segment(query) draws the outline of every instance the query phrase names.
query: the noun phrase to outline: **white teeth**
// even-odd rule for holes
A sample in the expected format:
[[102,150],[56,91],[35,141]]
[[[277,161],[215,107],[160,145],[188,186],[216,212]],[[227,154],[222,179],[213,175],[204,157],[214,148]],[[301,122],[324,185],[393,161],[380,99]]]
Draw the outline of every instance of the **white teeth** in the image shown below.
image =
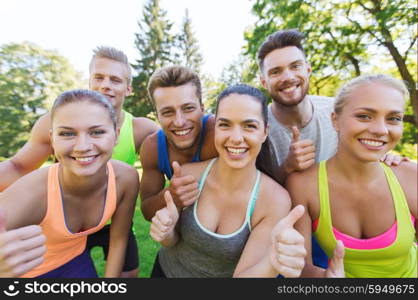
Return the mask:
[[361,140],[360,139],[361,143],[375,147],[378,147],[383,145],[383,142],[378,141],[366,140]]
[[78,157],[75,158],[77,161],[86,162],[92,161],[94,158],[94,156],[90,156],[92,157],[80,157],[76,158]]
[[187,134],[192,130],[190,129],[186,129],[188,130],[174,131],[174,132],[176,135],[183,136]]
[[230,152],[234,154],[240,154],[245,152],[247,150],[244,148],[238,148],[240,149],[235,148],[231,148],[227,147],[228,152]]
[[281,91],[287,92],[291,92],[295,90],[296,88],[296,86],[291,86],[289,87],[284,89]]

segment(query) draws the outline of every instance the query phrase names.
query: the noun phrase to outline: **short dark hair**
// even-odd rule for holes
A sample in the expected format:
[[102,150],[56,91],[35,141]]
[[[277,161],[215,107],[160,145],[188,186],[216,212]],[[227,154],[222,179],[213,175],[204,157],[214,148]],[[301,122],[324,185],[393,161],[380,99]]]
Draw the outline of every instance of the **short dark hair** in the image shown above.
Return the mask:
[[200,103],[202,103],[202,93],[201,82],[199,77],[197,73],[187,67],[180,66],[174,65],[176,66],[170,66],[164,67],[159,69],[154,72],[149,80],[147,88],[149,96],[152,102],[155,107],[155,100],[153,94],[156,89],[160,87],[175,87],[190,83],[191,84],[196,87],[196,95],[198,98]]
[[277,49],[283,48],[285,47],[294,46],[301,50],[305,56],[305,53],[301,43],[304,37],[304,35],[294,28],[289,30],[281,30],[276,32],[269,35],[260,47],[258,51],[257,58],[258,56],[259,65],[261,72],[263,69],[263,65],[265,57],[271,52]]

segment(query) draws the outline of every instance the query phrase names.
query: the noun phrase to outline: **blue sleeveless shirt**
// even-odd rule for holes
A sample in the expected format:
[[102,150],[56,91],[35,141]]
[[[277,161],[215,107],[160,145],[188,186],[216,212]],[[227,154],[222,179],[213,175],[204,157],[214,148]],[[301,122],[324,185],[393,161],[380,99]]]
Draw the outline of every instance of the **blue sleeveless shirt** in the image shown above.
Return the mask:
[[[157,133],[157,138],[158,160],[158,167],[161,172],[170,180],[173,174],[169,158],[168,152],[167,139],[164,132],[161,128]],[[202,127],[199,138],[197,151],[193,157],[191,162],[200,162],[200,153],[203,145],[204,139],[206,132],[206,125],[207,121],[211,114],[208,114],[202,117]]]

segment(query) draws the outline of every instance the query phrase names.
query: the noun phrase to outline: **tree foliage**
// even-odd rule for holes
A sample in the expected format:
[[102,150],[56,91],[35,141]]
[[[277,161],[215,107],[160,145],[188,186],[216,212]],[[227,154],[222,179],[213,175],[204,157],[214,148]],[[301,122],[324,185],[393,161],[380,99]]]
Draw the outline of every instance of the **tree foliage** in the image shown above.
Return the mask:
[[417,36],[416,29],[417,24],[416,3],[411,0],[283,0],[279,1],[255,0],[251,11],[259,18],[253,28],[245,32],[246,45],[245,54],[255,63],[258,48],[268,35],[280,29],[296,28],[305,35],[304,47],[313,71],[311,82],[310,93],[333,96],[338,88],[347,80],[365,73],[376,72],[389,73],[403,80],[407,85],[411,95],[405,120],[413,126],[406,126],[406,134],[409,138],[403,142],[416,143],[416,93],[414,76],[416,77]]
[[175,37],[176,45],[175,63],[181,65],[186,66],[190,68],[199,74],[200,74],[201,70],[201,66],[203,63],[203,57],[201,53],[199,48],[198,41],[193,31],[191,19],[189,16],[188,10],[186,9],[180,33]]
[[9,157],[17,151],[26,141],[33,125],[37,118],[47,110],[58,95],[66,90],[81,87],[81,74],[75,71],[67,59],[60,55],[55,51],[45,50],[32,43],[26,42],[22,43],[11,43],[0,46],[0,118],[1,122],[0,131],[0,158],[5,158]]
[[150,0],[144,5],[143,12],[143,19],[138,22],[139,32],[135,34],[135,46],[139,53],[139,59],[132,65],[136,73],[132,81],[133,91],[133,95],[126,100],[124,107],[136,116],[148,116],[153,110],[152,104],[148,98],[147,89],[147,85],[150,77],[154,71],[173,61],[172,52],[174,37],[171,33],[171,28],[173,24],[166,17],[167,12],[161,8],[159,0]]

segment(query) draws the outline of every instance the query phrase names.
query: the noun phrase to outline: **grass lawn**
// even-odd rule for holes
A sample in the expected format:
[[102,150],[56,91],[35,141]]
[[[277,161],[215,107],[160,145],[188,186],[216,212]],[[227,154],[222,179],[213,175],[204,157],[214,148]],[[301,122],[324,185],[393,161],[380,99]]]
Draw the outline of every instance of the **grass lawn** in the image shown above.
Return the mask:
[[[139,257],[139,277],[144,278],[150,277],[155,258],[159,249],[160,245],[154,241],[152,239],[149,234],[150,222],[146,221],[143,216],[140,208],[141,204],[140,201],[140,197],[138,196],[134,217],[134,231],[137,241]],[[103,253],[102,248],[97,247],[92,250],[92,257],[97,271],[100,277],[102,277],[104,273],[105,262]],[[137,168],[140,175],[142,170],[139,165],[135,165]]]

